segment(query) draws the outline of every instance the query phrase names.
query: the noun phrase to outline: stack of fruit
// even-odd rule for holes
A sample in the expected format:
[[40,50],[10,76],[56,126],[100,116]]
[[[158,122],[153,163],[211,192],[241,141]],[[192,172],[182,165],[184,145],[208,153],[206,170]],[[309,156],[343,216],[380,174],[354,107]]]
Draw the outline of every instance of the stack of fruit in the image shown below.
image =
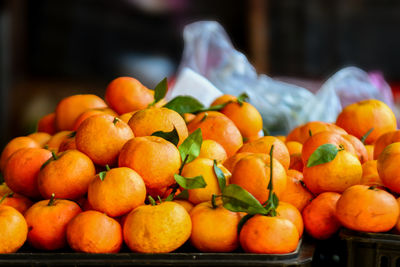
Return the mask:
[[54,113],[45,116],[38,122],[38,131],[27,136],[15,138],[8,143],[1,154],[0,167],[5,181],[0,187],[0,253],[16,252],[26,241],[35,249],[56,250],[68,245],[75,251],[93,253],[114,253],[120,251],[123,241],[132,251],[146,253],[167,253],[175,250],[188,241],[197,249],[204,252],[229,252],[241,247],[244,251],[254,253],[288,253],[296,250],[304,228],[310,235],[319,239],[328,238],[342,226],[358,231],[385,232],[394,228],[400,231],[399,206],[393,194],[400,193],[400,174],[396,163],[400,154],[400,138],[393,113],[384,103],[374,100],[363,101],[346,107],[339,116],[336,123],[310,122],[296,128],[287,136],[268,136],[262,126],[262,119],[258,111],[248,102],[245,94],[238,96],[222,95],[207,108],[191,96],[179,96],[168,102],[164,100],[167,89],[166,78],[151,91],[134,78],[122,77],[114,80],[108,85],[104,100],[94,95],[74,95],[60,101]]

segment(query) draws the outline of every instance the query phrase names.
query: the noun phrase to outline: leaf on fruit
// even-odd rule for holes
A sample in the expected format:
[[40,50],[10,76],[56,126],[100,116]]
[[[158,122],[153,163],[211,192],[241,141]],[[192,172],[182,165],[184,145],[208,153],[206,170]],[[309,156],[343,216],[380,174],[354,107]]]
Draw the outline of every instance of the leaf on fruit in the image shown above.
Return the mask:
[[175,180],[182,188],[187,189],[192,189],[205,188],[207,185],[202,176],[198,176],[191,178],[187,178],[177,174],[174,175]]
[[180,114],[189,113],[194,113],[204,108],[203,104],[202,104],[196,99],[190,96],[177,96],[168,102],[164,107],[168,108],[175,111]]
[[197,129],[191,134],[187,137],[179,147],[179,150],[183,164],[189,163],[199,156],[202,143],[203,140],[202,135],[201,128]]
[[174,197],[177,199],[182,199],[187,200],[189,197],[189,193],[187,189],[185,189],[180,192],[182,193],[180,193]]
[[158,102],[165,97],[165,96],[167,92],[168,86],[167,82],[167,78],[165,78],[157,84],[154,90],[154,102],[153,104]]
[[320,146],[311,154],[311,155],[308,160],[307,165],[307,167],[311,167],[322,164],[327,163],[335,159],[336,156],[339,150],[338,149],[335,145],[331,144],[324,144]]
[[174,128],[172,131],[168,132],[158,131],[151,134],[151,136],[155,136],[160,137],[170,142],[176,146],[178,145],[179,141],[179,136],[177,131],[175,127]]
[[222,195],[222,199],[224,207],[229,210],[235,212],[245,212],[249,214],[267,214],[268,212],[260,203],[256,198],[247,191],[241,187],[235,184],[229,184],[225,189]]
[[217,178],[220,190],[223,192],[226,186],[226,180],[225,176],[223,172],[217,165],[216,159],[215,161],[214,159],[213,168],[214,172]]

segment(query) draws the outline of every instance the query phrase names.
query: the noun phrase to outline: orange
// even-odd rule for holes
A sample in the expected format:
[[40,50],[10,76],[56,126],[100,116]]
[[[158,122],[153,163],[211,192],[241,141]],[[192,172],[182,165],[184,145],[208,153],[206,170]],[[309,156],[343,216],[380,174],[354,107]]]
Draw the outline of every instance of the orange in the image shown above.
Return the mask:
[[103,99],[95,95],[89,94],[81,94],[79,95],[73,95],[65,98],[60,101],[57,106],[55,112],[56,116],[55,119],[56,127],[59,131],[72,130],[75,122],[78,117],[84,112],[90,109],[101,108],[106,108],[107,106]]
[[278,138],[280,141],[281,141],[285,143],[286,143],[286,136],[280,135],[274,137]]
[[49,199],[53,193],[59,198],[78,199],[83,196],[87,192],[89,184],[95,177],[95,167],[89,157],[82,153],[76,150],[68,150],[58,155],[56,159],[51,160],[39,173],[38,178],[38,187],[41,194],[44,198]]
[[187,138],[188,132],[186,124],[183,118],[176,112],[170,109],[164,108],[157,108],[153,107],[151,108],[145,109],[135,112],[129,121],[128,124],[131,128],[135,136],[139,137],[144,136],[149,136],[156,132],[160,131],[167,132],[171,132],[175,128],[178,134],[179,138],[179,145]]
[[213,140],[203,140],[201,147],[200,153],[198,157],[213,159],[217,160],[217,162],[223,162],[227,159],[227,155],[225,150],[224,149],[220,144]]
[[315,194],[319,194],[325,192],[336,192],[341,193],[349,187],[360,183],[362,175],[362,169],[360,161],[352,154],[344,150],[338,152],[335,158],[330,162],[310,167],[304,166],[304,181],[310,191]]
[[[221,193],[219,186],[218,181],[213,168],[213,160],[204,158],[196,158],[195,160],[185,165],[182,170],[182,176],[189,178],[191,178],[202,175],[204,180],[207,184],[205,188],[193,189],[188,190],[189,194],[189,198],[188,199],[191,203],[196,204],[210,200],[213,194],[217,195]],[[227,184],[231,175],[222,165],[217,165],[223,172],[226,178]]]
[[40,144],[36,142],[36,141],[29,137],[17,137],[8,142],[7,144],[3,150],[1,154],[0,163],[0,170],[3,171],[5,167],[6,163],[11,155],[18,150],[24,148],[40,148]]
[[126,142],[134,137],[131,129],[127,124],[117,118],[107,114],[102,115],[98,115],[87,118],[79,127],[76,134],[76,146],[78,150],[86,154],[96,164],[104,166],[108,164],[113,165],[117,160],[119,154],[123,146]]
[[4,182],[0,184],[0,197],[4,197],[3,196],[8,194],[13,193],[11,189],[7,186],[5,182]]
[[183,116],[184,119],[186,124],[187,124],[193,120],[193,119],[197,116],[191,113],[184,113]]
[[352,135],[347,134],[341,136],[344,138],[352,144],[356,154],[359,159],[361,163],[364,163],[366,160],[367,162],[368,156],[367,149],[366,149],[364,144],[359,139]]
[[303,178],[303,174],[301,172],[294,170],[287,170],[287,184],[286,189],[283,193],[279,200],[289,203],[293,205],[301,212],[302,212],[306,205],[310,203],[313,197],[313,196],[308,190],[302,182]]
[[9,159],[6,165],[4,173],[4,178],[8,186],[15,192],[26,196],[33,197],[39,197],[40,195],[38,188],[37,181],[39,172],[41,167],[47,160],[51,158],[51,152],[45,149],[39,148],[25,148],[19,150],[12,155]]
[[66,233],[68,244],[75,251],[89,253],[117,253],[121,247],[123,239],[121,226],[116,220],[106,215],[106,214],[91,210],[80,213],[76,216],[68,223]]
[[316,197],[308,206],[306,206],[302,213],[305,228],[308,234],[317,239],[327,239],[329,238],[338,231],[341,225],[336,216],[336,205],[341,195],[337,193],[331,192],[325,192]]
[[27,237],[28,229],[27,224],[22,214],[12,207],[4,205],[5,206],[0,206],[0,253],[12,253],[17,251],[25,242]]
[[302,158],[302,154],[300,153],[296,153],[298,154],[291,154],[290,157],[290,162],[289,169],[296,170],[300,172],[303,172],[304,166]]
[[234,169],[235,166],[239,160],[253,153],[247,152],[243,152],[241,153],[237,153],[230,157],[226,160],[223,163],[224,167],[226,167],[228,171],[232,173]]
[[209,200],[208,202],[204,202],[197,205],[191,210],[190,215],[192,223],[192,230],[190,240],[192,245],[200,251],[203,252],[229,252],[235,250],[239,245],[239,240],[237,231],[239,220],[240,222],[241,217],[239,213],[230,211],[226,209],[220,204],[214,207]]
[[51,136],[51,135],[45,132],[36,132],[26,136],[32,138],[34,140],[42,147],[44,147],[46,143],[50,140]]
[[[400,216],[395,226],[394,230],[396,234],[399,234],[400,232]],[[399,206],[400,208],[400,197],[399,197],[396,199]]]
[[288,141],[290,142],[286,142],[286,146],[290,155],[295,154],[301,154],[302,152],[302,150],[303,144],[300,143],[296,141]]
[[132,111],[134,112],[128,112],[120,115],[119,118],[119,119],[128,124],[129,121],[133,115],[136,111]]
[[237,100],[237,98],[235,96],[226,94],[224,95],[222,95],[217,98],[212,102],[210,106],[214,106],[224,104],[228,102],[232,102]]
[[47,143],[46,145],[48,150],[58,153],[61,145],[64,141],[68,139],[75,134],[71,131],[61,131],[53,135]]
[[193,204],[186,200],[180,199],[175,199],[172,201],[178,204],[179,204],[184,207],[187,212],[189,213],[194,206]]
[[139,82],[139,81],[131,77],[120,77],[115,79],[107,86],[106,91],[105,98],[110,107],[120,114],[131,112],[137,110],[146,108],[149,104],[153,102],[154,98],[154,91],[150,90]]
[[379,176],[377,168],[377,160],[370,160],[362,164],[362,171],[363,169],[362,178],[360,184],[367,185],[383,186],[383,184]]
[[239,152],[243,152],[262,153],[268,154],[273,144],[274,147],[274,158],[278,160],[282,165],[286,169],[288,169],[290,164],[290,156],[287,148],[285,144],[277,138],[273,136],[266,136],[245,144],[239,149]]
[[187,211],[179,204],[168,201],[155,206],[149,205],[140,206],[129,213],[124,223],[123,233],[125,242],[132,251],[144,253],[167,253],[175,250],[185,243],[189,238],[191,233],[192,225],[190,217]]
[[335,132],[339,134],[347,134],[347,132],[341,128],[335,125],[335,124],[318,121],[312,121],[294,128],[288,135],[286,139],[286,142],[292,141],[296,141],[302,144],[310,137],[310,134],[313,135],[323,131],[328,131]]
[[396,142],[400,142],[400,130],[394,130],[396,131],[391,131],[381,135],[377,140],[374,145],[373,154],[373,159],[378,159],[379,156],[386,147],[391,144]]
[[374,145],[365,145],[366,150],[367,152],[367,156],[366,161],[374,160]]
[[354,103],[345,107],[337,117],[336,124],[351,134],[358,138],[360,138],[366,134],[369,130],[373,128],[373,131],[369,135],[365,141],[366,144],[372,144],[383,134],[387,132],[396,130],[397,126],[395,115],[391,109],[384,103],[375,99],[368,99],[370,100],[365,100]]
[[299,239],[302,235],[304,229],[302,216],[298,209],[293,205],[292,204],[281,201],[280,200],[278,206],[276,210],[277,213],[277,217],[287,219],[290,221],[295,225],[299,235]]
[[263,128],[263,123],[261,115],[255,107],[249,103],[243,102],[240,104],[236,102],[231,102],[224,107],[220,112],[227,116],[228,118],[232,120],[239,130],[243,137],[247,138],[252,136],[256,136]]
[[178,173],[181,163],[181,159],[180,154],[176,146],[162,138],[155,136],[148,136],[144,137],[137,137],[130,140],[125,144],[121,150],[119,158],[119,167],[128,167],[136,171],[142,178],[148,188],[160,188],[167,187],[175,183],[174,174]]
[[382,152],[379,156],[377,163],[377,167],[380,178],[384,185],[394,192],[400,193],[400,174],[399,170],[400,150],[400,142],[396,142],[387,146]]
[[315,134],[306,141],[303,145],[302,151],[302,155],[303,165],[307,165],[308,160],[315,150],[322,145],[327,144],[331,144],[335,145],[339,149],[341,145],[346,151],[356,156],[358,156],[353,146],[347,139],[340,135],[334,132],[327,131],[323,131]]
[[88,118],[93,116],[106,114],[110,115],[114,117],[117,117],[118,115],[116,112],[109,108],[103,108],[99,109],[91,109],[84,112],[76,119],[73,126],[73,130],[75,131],[78,129],[82,122]]
[[116,217],[121,216],[129,212],[138,206],[143,205],[146,195],[146,189],[142,178],[133,170],[125,167],[120,168],[115,168],[107,171],[103,180],[100,179],[99,174],[90,184],[88,190],[88,200],[93,209],[103,212],[112,217]]
[[202,112],[197,115],[188,125],[189,132],[193,132],[200,127],[202,134],[204,140],[209,139],[213,140],[217,142],[223,146],[226,152],[228,157],[230,157],[235,154],[242,145],[243,144],[243,140],[239,130],[231,120],[227,117],[221,113],[217,112]]
[[[233,171],[230,183],[238,185],[250,192],[260,203],[267,202],[269,191],[267,188],[270,180],[270,157],[266,154],[253,154],[245,157],[238,161]],[[285,169],[274,157],[273,162],[273,185],[274,191],[278,197],[278,198],[282,196],[286,188],[287,182],[287,177]]]
[[341,223],[347,228],[357,231],[374,232],[386,232],[393,228],[397,223],[399,216],[399,206],[395,198],[389,193],[381,189],[364,185],[356,185],[347,189],[338,200],[336,208],[336,216]]
[[37,130],[39,132],[45,132],[51,135],[55,134],[56,132],[55,117],[55,113],[51,113],[44,116],[38,121]]
[[294,224],[290,221],[286,219],[278,217],[273,217],[258,215],[256,215],[248,220],[243,226],[240,233],[240,243],[244,251],[252,253],[271,254],[284,254],[292,252],[297,248],[299,240],[299,234]]
[[5,195],[0,199],[0,206],[5,205],[10,206],[14,208],[20,212],[22,214],[24,214],[29,207],[32,206],[33,202],[28,198],[18,194],[14,193],[10,193]]
[[29,208],[25,214],[25,218],[29,228],[28,241],[31,246],[38,249],[50,250],[54,250],[62,248],[66,246],[66,232],[67,224],[77,215],[83,210],[74,202],[62,199],[53,199],[39,201]]
[[76,144],[76,140],[75,135],[74,137],[72,133],[66,137],[60,144],[58,150],[60,152],[62,152],[68,150],[75,150],[77,149]]

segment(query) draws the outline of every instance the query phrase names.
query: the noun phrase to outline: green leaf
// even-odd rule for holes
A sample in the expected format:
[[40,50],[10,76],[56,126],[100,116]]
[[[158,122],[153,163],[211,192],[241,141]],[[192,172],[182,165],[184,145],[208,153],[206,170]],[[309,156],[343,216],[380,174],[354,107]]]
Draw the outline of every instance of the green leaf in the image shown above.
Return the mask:
[[216,159],[215,161],[214,159],[213,168],[214,172],[217,178],[220,190],[223,192],[226,186],[226,180],[225,176],[223,172],[217,165]]
[[256,198],[247,191],[239,186],[235,184],[229,184],[225,189],[222,195],[222,199],[224,207],[229,210],[235,212],[245,212],[249,214],[267,214],[268,212],[260,203]]
[[182,114],[187,113],[194,113],[204,108],[203,104],[202,104],[196,99],[190,96],[177,96],[168,102],[164,107],[171,109],[182,115]]
[[360,139],[363,144],[365,144],[365,141],[372,132],[374,129],[374,128],[369,129],[371,130],[367,130],[369,131],[360,138]]
[[238,224],[237,229],[238,233],[237,231],[238,235],[239,235],[242,228],[245,223],[255,215],[252,214],[248,214],[243,217],[241,219]]
[[199,128],[187,137],[179,147],[179,151],[181,156],[182,161],[187,161],[183,163],[189,163],[195,159],[196,158],[197,158],[200,153],[201,146],[203,141],[201,129]]
[[174,128],[172,131],[168,132],[158,131],[151,134],[151,136],[157,136],[162,138],[172,143],[176,146],[178,145],[179,141],[179,136],[177,131],[175,127]]
[[263,128],[263,132],[264,136],[270,136],[270,133],[268,129],[264,126]]
[[165,78],[157,84],[154,90],[154,103],[156,103],[158,102],[165,97],[168,88],[167,79],[168,78]]
[[311,167],[322,164],[327,163],[335,159],[336,156],[338,152],[338,148],[335,145],[331,144],[324,144],[320,146],[311,154],[311,155],[308,160],[307,165],[307,167]]
[[249,97],[246,93],[244,93],[240,94],[237,98],[237,101],[240,106],[241,106],[244,104],[242,103],[248,101]]
[[276,210],[279,204],[279,200],[276,194],[274,193],[273,192],[271,197],[267,202],[265,208],[267,209],[270,216],[276,216]]
[[103,171],[99,173],[99,178],[102,180],[100,181],[104,181],[104,180],[106,176],[107,171]]
[[183,189],[185,190],[182,190],[180,194],[176,195],[176,197],[174,198],[178,199],[182,199],[187,200],[189,197],[189,193],[187,189]]
[[182,188],[187,189],[192,189],[205,188],[207,185],[202,176],[198,176],[191,178],[187,178],[177,174],[174,175],[175,180]]

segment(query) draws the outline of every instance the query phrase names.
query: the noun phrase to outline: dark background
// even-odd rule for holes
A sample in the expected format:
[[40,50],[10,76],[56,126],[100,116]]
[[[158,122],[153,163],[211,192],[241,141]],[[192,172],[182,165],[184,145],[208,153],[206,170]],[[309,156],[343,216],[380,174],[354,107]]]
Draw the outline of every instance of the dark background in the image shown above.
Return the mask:
[[253,0],[249,1],[209,0],[202,1],[176,0],[121,0],[117,1],[95,0],[78,1],[52,0],[0,0],[0,49],[1,145],[14,136],[27,134],[33,131],[37,120],[42,116],[53,111],[58,101],[63,97],[77,93],[93,93],[103,97],[106,84],[118,76],[127,75],[135,77],[151,88],[164,77],[173,75],[179,63],[183,47],[182,30],[186,24],[200,20],[216,20],[224,26],[236,48],[247,55],[258,71],[273,76],[288,76],[320,82],[342,67],[352,64],[366,70],[380,70],[392,85],[397,86],[400,79],[400,0],[341,0],[337,1],[297,0]]

